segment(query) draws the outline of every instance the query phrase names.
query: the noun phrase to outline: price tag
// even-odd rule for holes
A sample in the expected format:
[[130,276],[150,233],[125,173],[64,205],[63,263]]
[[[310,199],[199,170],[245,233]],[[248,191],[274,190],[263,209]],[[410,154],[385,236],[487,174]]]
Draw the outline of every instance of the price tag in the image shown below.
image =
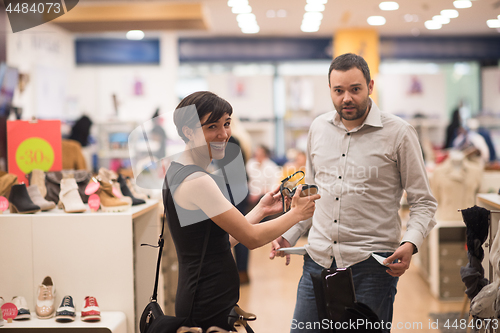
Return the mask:
[[98,182],[92,181],[88,183],[85,190],[85,194],[90,196],[90,195],[95,193],[99,189],[100,185]]
[[1,196],[0,197],[0,213],[2,213],[8,209],[9,203],[7,199],[5,197]]
[[93,194],[89,196],[88,202],[89,208],[90,208],[92,212],[96,212],[99,209],[100,205],[100,198],[97,194]]
[[9,323],[12,323],[12,319],[13,319],[17,316],[18,312],[18,310],[15,304],[11,303],[6,303],[1,306],[1,308],[2,314],[4,319],[7,319]]
[[30,173],[33,169],[50,170],[54,162],[54,151],[51,145],[44,139],[37,137],[25,139],[18,147],[16,153],[16,162],[20,170],[26,174]]

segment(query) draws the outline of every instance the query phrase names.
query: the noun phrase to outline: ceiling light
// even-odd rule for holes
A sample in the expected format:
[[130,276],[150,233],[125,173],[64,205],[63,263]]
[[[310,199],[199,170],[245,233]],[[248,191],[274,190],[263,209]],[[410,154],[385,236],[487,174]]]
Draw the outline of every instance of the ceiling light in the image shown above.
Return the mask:
[[305,7],[305,11],[310,12],[321,12],[325,10],[325,5],[321,4],[315,4],[308,3]]
[[395,10],[399,9],[399,5],[397,2],[389,1],[384,1],[386,2],[382,2],[379,4],[379,8],[382,10],[388,11]]
[[319,21],[321,21],[323,17],[323,14],[319,12],[308,12],[304,13],[304,20]]
[[238,22],[256,22],[256,18],[255,14],[251,13],[247,13],[249,14],[238,14],[236,18]]
[[413,20],[413,15],[411,14],[407,14],[405,15],[404,16],[404,20],[409,23],[410,22],[414,21]]
[[304,22],[301,26],[301,31],[306,32],[315,32],[319,30],[319,25],[305,24]]
[[487,20],[487,22],[486,22],[489,28],[500,28],[500,20],[498,19],[489,19],[491,20]]
[[240,14],[251,13],[252,11],[252,10],[251,6],[247,5],[237,5],[232,8],[232,12],[236,14]]
[[232,7],[240,5],[248,5],[248,0],[228,0],[228,6]]
[[367,20],[368,24],[374,26],[380,26],[385,24],[386,23],[386,19],[382,16],[369,16]]
[[143,39],[145,35],[143,31],[139,30],[131,30],[127,32],[126,37],[127,39],[132,40],[141,40]]
[[260,30],[259,26],[257,25],[255,26],[254,26],[243,28],[241,29],[243,33],[249,34],[258,33]]
[[470,8],[472,6],[472,2],[468,0],[457,0],[453,2],[454,7],[457,8]]
[[454,9],[445,9],[447,10],[443,10],[439,13],[443,16],[447,17],[451,19],[452,18],[457,18],[459,15],[458,11]]
[[327,0],[307,0],[307,4],[323,4],[323,5],[327,3]]
[[427,29],[432,30],[436,30],[441,29],[442,25],[438,22],[431,20],[429,20],[424,23],[424,24]]
[[282,18],[287,16],[287,11],[283,9],[281,9],[277,11],[277,17],[278,17]]
[[275,10],[271,10],[273,9],[269,10],[266,12],[266,16],[269,18],[273,18],[277,15],[276,14]]
[[448,24],[450,21],[451,20],[447,17],[439,15],[434,15],[436,16],[433,16],[432,20],[440,23],[441,24]]

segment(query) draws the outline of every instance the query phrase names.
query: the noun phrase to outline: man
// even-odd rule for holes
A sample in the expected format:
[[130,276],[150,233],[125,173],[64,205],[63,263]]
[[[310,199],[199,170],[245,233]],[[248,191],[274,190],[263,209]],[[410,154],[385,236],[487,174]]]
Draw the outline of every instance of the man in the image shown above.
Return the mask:
[[[411,258],[435,224],[434,215],[438,203],[431,194],[416,130],[407,123],[394,115],[381,112],[369,96],[373,90],[374,83],[370,76],[368,65],[362,57],[352,54],[343,54],[332,61],[329,72],[329,87],[335,110],[317,117],[311,125],[308,136],[308,155],[306,167],[306,183],[319,185],[321,197],[316,203],[316,210],[312,218],[299,223],[273,242],[270,258],[285,255],[278,248],[293,246],[301,236],[310,228],[304,259],[303,274],[298,286],[297,301],[290,332],[320,332],[306,328],[305,324],[319,321],[310,273],[319,274],[323,268],[352,267],[357,300],[369,306],[385,324],[383,332],[389,332],[398,278],[409,268]],[[401,222],[398,212],[404,189],[407,193],[407,199],[410,206],[410,218],[403,236],[401,238]],[[372,252],[384,256],[387,266],[380,265],[372,256]],[[287,265],[290,260],[287,254]]]

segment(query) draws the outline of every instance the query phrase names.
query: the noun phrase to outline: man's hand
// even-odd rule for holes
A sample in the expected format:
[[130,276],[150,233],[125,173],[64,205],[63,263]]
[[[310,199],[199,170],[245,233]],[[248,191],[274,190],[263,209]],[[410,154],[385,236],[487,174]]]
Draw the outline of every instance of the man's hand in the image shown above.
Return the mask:
[[[399,247],[392,255],[384,260],[384,264],[386,264],[389,269],[385,272],[394,277],[398,277],[404,274],[409,267],[414,250],[414,246],[412,243],[406,242]],[[396,263],[391,263],[396,260],[399,261]]]
[[272,260],[276,256],[281,257],[285,256],[286,258],[286,265],[289,265],[290,261],[290,254],[286,254],[278,249],[283,248],[290,247],[291,245],[288,241],[281,236],[280,236],[272,242],[272,246],[269,258]]

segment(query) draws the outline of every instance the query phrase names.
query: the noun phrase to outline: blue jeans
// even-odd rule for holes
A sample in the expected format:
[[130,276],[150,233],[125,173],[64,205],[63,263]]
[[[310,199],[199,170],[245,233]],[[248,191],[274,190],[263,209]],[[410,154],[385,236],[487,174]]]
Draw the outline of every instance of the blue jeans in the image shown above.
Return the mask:
[[[397,290],[398,277],[393,277],[386,272],[387,268],[379,264],[372,256],[364,261],[351,266],[355,288],[356,300],[369,306],[378,316],[386,329],[387,325],[385,323],[392,322],[393,310],[393,304]],[[314,291],[310,273],[316,274],[320,274],[323,268],[315,262],[306,254],[304,257],[303,274],[299,282],[297,294],[297,300],[290,332],[293,333],[319,333],[320,329],[312,329],[316,325],[306,323],[320,322],[318,315]],[[393,253],[376,253],[386,257]],[[334,259],[331,268],[336,268],[336,263]],[[382,332],[387,333],[391,331],[387,329]],[[315,327],[322,326],[318,323]]]

